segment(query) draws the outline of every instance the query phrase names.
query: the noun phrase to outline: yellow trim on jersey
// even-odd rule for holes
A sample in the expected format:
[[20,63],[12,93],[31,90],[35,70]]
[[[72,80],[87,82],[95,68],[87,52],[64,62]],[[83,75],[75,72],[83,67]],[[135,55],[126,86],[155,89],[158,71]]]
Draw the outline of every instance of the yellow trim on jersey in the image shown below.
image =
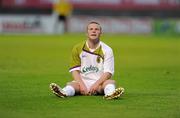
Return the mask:
[[81,67],[81,58],[80,56],[82,52],[86,52],[90,54],[95,55],[97,56],[97,60],[96,58],[97,63],[99,63],[103,61],[104,63],[104,55],[102,50],[102,46],[101,45],[93,52],[92,53],[86,44],[86,42],[84,41],[78,44],[73,47],[70,61],[70,70],[75,69],[73,68]]

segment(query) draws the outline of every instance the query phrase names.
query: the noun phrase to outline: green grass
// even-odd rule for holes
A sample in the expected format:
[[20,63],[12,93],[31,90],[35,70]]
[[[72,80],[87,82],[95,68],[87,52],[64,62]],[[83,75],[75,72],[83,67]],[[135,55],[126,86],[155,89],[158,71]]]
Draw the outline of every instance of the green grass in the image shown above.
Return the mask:
[[63,86],[69,81],[71,81],[71,76],[68,70],[70,53],[73,45],[86,39],[85,35],[79,34],[66,34],[68,35],[54,36],[8,35],[0,35],[0,117],[3,118],[78,118],[155,118],[180,118],[180,46],[180,37],[176,36],[149,36],[141,35],[143,36],[133,35],[128,36],[126,35],[104,35],[102,38],[104,42],[108,44],[113,48],[115,57],[115,73],[114,78],[117,82],[117,84],[123,86],[126,91],[123,97],[117,100],[103,100],[101,96],[76,96],[65,99],[61,99],[50,93],[49,86],[50,82],[55,82]]

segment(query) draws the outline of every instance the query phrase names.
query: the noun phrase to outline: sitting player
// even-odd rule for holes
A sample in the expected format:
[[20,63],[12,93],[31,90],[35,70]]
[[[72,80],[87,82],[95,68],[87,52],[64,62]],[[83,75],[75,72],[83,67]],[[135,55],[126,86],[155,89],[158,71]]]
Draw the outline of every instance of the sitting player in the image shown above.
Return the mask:
[[70,82],[63,88],[54,83],[51,83],[50,86],[51,89],[54,94],[62,98],[70,96],[74,96],[75,94],[88,95],[104,94],[104,98],[107,99],[112,99],[119,98],[124,92],[124,88],[120,87],[119,88],[115,88],[115,80],[111,80],[113,73],[114,75],[114,58],[112,49],[107,45],[101,41],[100,42],[100,37],[102,33],[102,29],[99,23],[97,22],[90,22],[87,26],[87,40],[74,46],[72,53],[70,67],[70,71],[74,80]]

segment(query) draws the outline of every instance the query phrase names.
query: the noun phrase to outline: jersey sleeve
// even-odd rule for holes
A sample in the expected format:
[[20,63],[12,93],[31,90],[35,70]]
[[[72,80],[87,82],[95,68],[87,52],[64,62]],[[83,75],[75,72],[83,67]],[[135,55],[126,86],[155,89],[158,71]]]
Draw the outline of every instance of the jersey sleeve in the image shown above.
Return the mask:
[[113,76],[114,72],[114,57],[112,49],[110,50],[108,50],[105,55],[104,58],[104,72],[108,72],[112,74]]
[[72,50],[70,62],[70,67],[69,72],[71,72],[75,70],[80,70],[81,63],[79,50],[78,49],[76,45]]

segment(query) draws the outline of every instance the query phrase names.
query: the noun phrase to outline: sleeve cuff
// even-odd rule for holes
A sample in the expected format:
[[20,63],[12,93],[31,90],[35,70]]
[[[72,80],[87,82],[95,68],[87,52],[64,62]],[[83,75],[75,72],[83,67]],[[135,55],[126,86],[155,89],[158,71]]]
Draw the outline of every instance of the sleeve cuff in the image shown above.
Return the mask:
[[69,72],[71,72],[76,70],[80,70],[80,66],[76,66],[71,68],[70,67]]
[[113,74],[111,75],[114,75],[114,71],[106,70],[104,70],[104,74],[106,72]]

